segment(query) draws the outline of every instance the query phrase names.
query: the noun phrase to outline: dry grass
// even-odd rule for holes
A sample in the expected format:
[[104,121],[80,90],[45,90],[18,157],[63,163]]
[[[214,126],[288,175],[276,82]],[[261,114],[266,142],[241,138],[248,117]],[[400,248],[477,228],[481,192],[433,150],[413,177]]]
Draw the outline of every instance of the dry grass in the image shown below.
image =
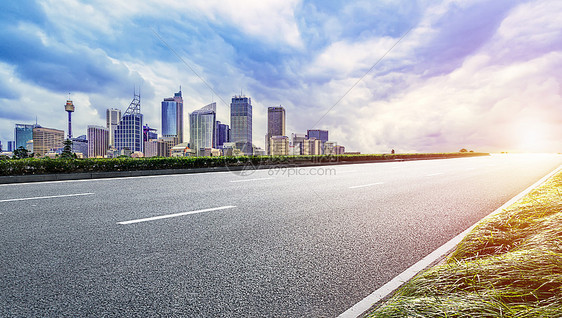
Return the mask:
[[562,171],[509,208],[481,222],[457,247],[444,264],[432,268],[420,274],[400,289],[393,297],[369,314],[368,317],[562,317]]

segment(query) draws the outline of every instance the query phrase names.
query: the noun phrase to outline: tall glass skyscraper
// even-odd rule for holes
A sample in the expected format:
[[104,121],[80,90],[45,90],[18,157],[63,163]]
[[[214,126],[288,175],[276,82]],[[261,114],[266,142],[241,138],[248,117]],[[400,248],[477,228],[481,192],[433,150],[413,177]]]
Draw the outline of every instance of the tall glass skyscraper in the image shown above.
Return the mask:
[[140,95],[135,94],[133,99],[121,119],[115,133],[115,148],[120,151],[127,148],[132,152],[143,152],[143,116],[140,112]]
[[252,111],[251,98],[244,96],[234,96],[232,99],[230,112],[231,116],[230,125],[231,123],[231,142],[235,142],[237,148],[241,150],[245,155],[253,155],[252,132]]
[[281,106],[277,106],[273,107],[268,107],[268,128],[267,133],[265,137],[265,144],[266,150],[268,155],[271,155],[270,148],[270,141],[273,136],[285,136],[285,109]]
[[216,103],[212,103],[204,107],[189,114],[190,132],[190,148],[194,150],[199,157],[205,148],[216,148]]
[[179,142],[179,143],[183,143],[183,100],[181,90],[173,95],[175,96],[171,98],[165,98],[162,104],[162,135],[165,137],[177,137]]
[[16,123],[14,132],[15,142],[15,148],[14,150],[20,147],[22,147],[26,148],[26,146],[27,142],[33,139],[33,128],[39,128],[42,126],[35,124],[17,124]]

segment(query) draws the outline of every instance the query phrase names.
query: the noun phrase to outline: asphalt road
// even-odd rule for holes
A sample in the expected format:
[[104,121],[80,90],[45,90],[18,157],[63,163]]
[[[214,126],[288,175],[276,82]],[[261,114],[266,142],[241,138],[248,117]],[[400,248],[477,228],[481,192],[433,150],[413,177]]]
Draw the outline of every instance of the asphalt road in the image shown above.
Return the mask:
[[560,165],[561,155],[495,155],[490,157],[348,165],[259,171],[243,176],[231,172],[4,185],[0,186],[0,317],[78,317],[335,317]]

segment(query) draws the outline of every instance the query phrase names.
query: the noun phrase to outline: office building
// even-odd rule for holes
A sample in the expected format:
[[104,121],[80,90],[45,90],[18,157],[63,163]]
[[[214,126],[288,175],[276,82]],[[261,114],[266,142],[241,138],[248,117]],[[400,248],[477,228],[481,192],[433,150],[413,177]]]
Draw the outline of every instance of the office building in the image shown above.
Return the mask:
[[328,141],[328,131],[326,130],[307,130],[307,138],[310,139],[314,138],[319,140],[323,143]]
[[143,152],[143,116],[140,112],[140,95],[135,94],[133,99],[121,119],[115,132],[115,148],[120,153],[125,153],[123,150],[127,150],[127,153]]
[[234,96],[232,99],[230,111],[231,118],[230,122],[231,132],[231,142],[235,143],[237,148],[241,150],[244,155],[253,155],[252,134],[252,111],[251,98],[244,96]]
[[178,137],[179,143],[183,143],[183,101],[181,87],[179,92],[174,94],[174,97],[169,98],[165,98],[162,103],[162,135],[165,137]]
[[106,110],[106,127],[108,128],[109,132],[109,145],[114,146],[115,146],[115,131],[121,119],[121,110],[112,108]]
[[274,107],[268,107],[268,127],[267,133],[265,137],[265,145],[267,154],[272,155],[269,151],[269,144],[271,137],[276,136],[285,136],[285,109],[281,106]]
[[76,154],[81,154],[85,157],[87,157],[88,153],[88,142],[87,137],[86,135],[82,135],[75,138],[72,138],[72,152]]
[[8,152],[12,152],[16,149],[15,146],[15,141],[8,141],[7,146],[7,150]]
[[16,124],[15,127],[14,134],[15,142],[15,146],[14,150],[20,147],[26,148],[26,142],[33,139],[33,128],[37,128],[42,126],[35,124]]
[[183,157],[190,156],[191,150],[189,147],[187,142],[183,143],[180,143],[174,146],[170,149],[170,156],[173,157]]
[[269,141],[269,149],[268,151],[269,155],[276,156],[285,156],[289,155],[289,138],[286,136],[272,136]]
[[216,103],[212,103],[204,107],[189,114],[190,132],[190,148],[195,151],[196,156],[201,155],[205,148],[216,148],[215,138],[216,126]]
[[152,139],[145,142],[145,157],[167,157],[169,156],[166,151],[166,143],[161,139]]
[[230,130],[229,125],[225,124],[223,124],[219,121],[217,121],[216,124],[216,131],[215,136],[216,138],[215,147],[221,149],[226,142],[230,142]]
[[156,129],[150,128],[148,124],[143,126],[143,142],[146,142],[153,139],[157,139],[158,138],[157,136]]
[[304,142],[307,140],[307,139],[305,134],[299,134],[293,133],[291,137],[292,141],[293,151],[294,155],[303,155],[308,154],[309,150],[308,149],[308,144]]
[[54,152],[58,149],[63,147],[64,135],[64,131],[50,128],[37,127],[32,130],[33,149],[33,153],[37,156],[42,156],[49,152]]
[[106,157],[109,146],[109,141],[110,129],[100,126],[90,125],[87,128],[88,149],[87,154],[88,158]]

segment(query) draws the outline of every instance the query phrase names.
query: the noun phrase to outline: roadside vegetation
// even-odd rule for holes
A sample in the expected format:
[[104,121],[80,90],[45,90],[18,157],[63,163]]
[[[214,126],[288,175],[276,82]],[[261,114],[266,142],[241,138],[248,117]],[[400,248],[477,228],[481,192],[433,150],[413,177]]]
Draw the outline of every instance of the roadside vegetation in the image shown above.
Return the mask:
[[373,311],[366,317],[562,317],[562,171],[547,182],[505,210],[484,220],[473,229],[457,247],[455,251],[441,264],[427,270],[408,282],[389,299]]
[[54,159],[44,158],[39,159],[22,157],[18,159],[10,159],[6,158],[0,159],[0,176],[67,173],[96,172],[134,171],[143,170],[184,169],[235,166],[257,166],[268,165],[297,166],[311,164],[321,164],[333,162],[345,162],[424,159],[452,158],[489,155],[489,154],[468,152],[464,153],[458,153],[414,154],[381,154],[359,155],[335,155],[313,156],[248,156],[226,157],[168,157],[134,158],[127,157],[110,159],[98,158],[77,159],[67,155]]

